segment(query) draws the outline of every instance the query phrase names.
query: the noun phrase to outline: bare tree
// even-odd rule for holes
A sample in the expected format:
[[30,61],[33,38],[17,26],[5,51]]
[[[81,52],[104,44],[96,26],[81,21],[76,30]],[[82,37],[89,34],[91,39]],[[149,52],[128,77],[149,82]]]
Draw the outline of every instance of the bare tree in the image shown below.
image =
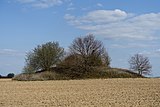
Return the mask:
[[69,77],[74,78],[82,78],[86,76],[87,77],[90,75],[88,74],[93,74],[97,72],[98,71],[97,68],[102,67],[109,67],[111,59],[110,58],[105,48],[104,47],[102,42],[98,40],[96,40],[94,36],[90,34],[84,37],[79,37],[75,39],[69,48],[69,52],[62,62],[59,65],[58,63],[58,67],[62,68],[62,69]]
[[150,74],[152,66],[151,65],[149,61],[149,58],[144,56],[140,54],[135,54],[135,55],[131,57],[129,61],[130,66],[130,70],[131,69],[135,71],[138,71],[138,74],[142,75],[143,74]]
[[105,48],[104,47],[102,42],[98,40],[95,40],[95,37],[91,34],[88,35],[84,37],[79,37],[74,40],[72,44],[69,48],[72,55],[77,55],[83,59],[83,61],[84,65],[95,66],[103,65],[108,66],[110,65],[110,62],[111,60]]

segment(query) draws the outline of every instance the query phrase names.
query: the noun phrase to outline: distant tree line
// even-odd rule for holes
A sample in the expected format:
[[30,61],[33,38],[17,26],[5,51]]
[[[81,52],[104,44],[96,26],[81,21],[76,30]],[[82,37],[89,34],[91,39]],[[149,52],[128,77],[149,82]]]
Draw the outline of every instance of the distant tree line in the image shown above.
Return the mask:
[[10,73],[6,76],[4,76],[0,75],[0,78],[12,78],[16,75],[14,73]]

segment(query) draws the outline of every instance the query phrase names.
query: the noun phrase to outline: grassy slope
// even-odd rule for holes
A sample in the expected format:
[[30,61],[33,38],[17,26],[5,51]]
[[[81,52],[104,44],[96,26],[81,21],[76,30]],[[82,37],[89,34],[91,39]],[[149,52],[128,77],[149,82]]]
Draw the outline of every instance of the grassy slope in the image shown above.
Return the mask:
[[107,70],[110,72],[115,72],[119,74],[126,74],[126,76],[129,75],[127,76],[136,77],[145,77],[143,76],[138,74],[132,71],[127,69],[117,68],[111,68]]
[[109,68],[101,67],[103,68],[98,68],[98,70],[96,70],[96,72],[91,73],[87,74],[82,77],[79,78],[79,77],[74,76],[70,77],[70,76],[63,73],[59,73],[59,71],[53,72],[54,71],[50,72],[46,71],[38,73],[30,74],[20,74],[14,77],[13,80],[17,80],[28,81],[28,80],[32,81],[36,81],[39,80],[37,81],[52,80],[61,80],[78,79],[90,79],[107,78],[141,78],[144,76],[138,75],[138,74],[126,69],[116,68]]

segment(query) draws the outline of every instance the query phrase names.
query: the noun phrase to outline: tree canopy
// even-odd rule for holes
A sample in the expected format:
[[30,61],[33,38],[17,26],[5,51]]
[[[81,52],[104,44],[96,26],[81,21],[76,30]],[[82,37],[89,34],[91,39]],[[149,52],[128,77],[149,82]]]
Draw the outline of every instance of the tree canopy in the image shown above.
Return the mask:
[[24,68],[24,72],[29,72],[31,71],[32,73],[33,69],[35,71],[39,70],[43,70],[50,71],[51,67],[55,66],[58,62],[59,63],[64,53],[64,49],[61,47],[60,47],[58,42],[47,42],[49,43],[44,43],[46,44],[39,45],[31,51],[27,53],[26,64],[26,66]]

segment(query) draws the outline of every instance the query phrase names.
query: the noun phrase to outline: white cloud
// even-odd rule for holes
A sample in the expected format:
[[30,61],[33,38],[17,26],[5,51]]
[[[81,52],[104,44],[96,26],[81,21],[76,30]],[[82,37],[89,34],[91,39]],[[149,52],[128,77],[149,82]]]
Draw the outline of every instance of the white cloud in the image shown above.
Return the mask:
[[16,0],[19,2],[23,4],[27,4],[37,8],[47,8],[52,7],[56,5],[60,5],[67,0]]
[[[82,16],[76,16],[68,14],[65,15],[65,18],[69,23],[77,28],[84,30],[85,30],[96,35],[100,35],[105,37],[106,38],[118,38],[129,39],[148,40],[152,40],[158,38],[156,37],[160,35],[159,33],[160,29],[160,13],[151,13],[147,14],[135,15],[131,13],[128,13],[124,11],[117,9],[113,10],[99,10],[88,12],[86,15]],[[70,19],[68,18],[66,17],[70,17]]]
[[25,52],[21,52],[16,50],[10,49],[0,49],[0,56],[25,56]]
[[88,23],[92,24],[94,23],[96,24],[107,23],[119,21],[125,19],[127,16],[127,14],[123,11],[117,9],[113,11],[99,10],[93,11],[88,13],[86,16],[80,17],[80,20],[84,23]]

